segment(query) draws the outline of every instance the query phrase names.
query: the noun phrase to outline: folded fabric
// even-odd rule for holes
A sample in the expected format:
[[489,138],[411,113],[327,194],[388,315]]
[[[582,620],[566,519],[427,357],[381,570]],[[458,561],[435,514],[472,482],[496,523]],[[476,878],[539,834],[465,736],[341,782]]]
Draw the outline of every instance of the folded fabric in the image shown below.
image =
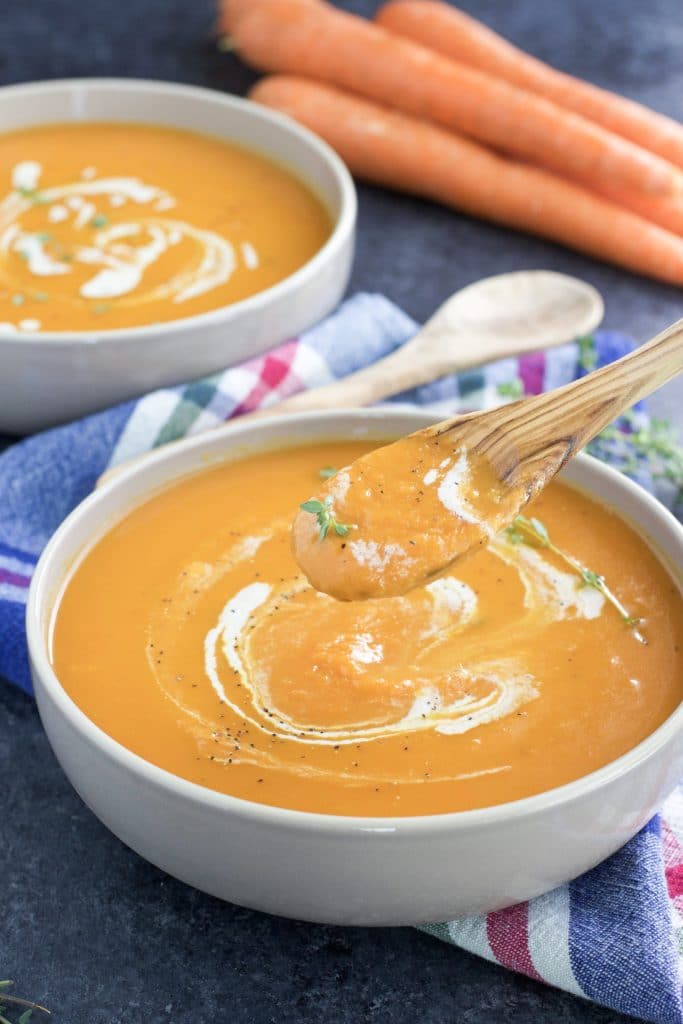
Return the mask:
[[[417,325],[381,296],[360,295],[350,300],[318,327],[243,365],[181,387],[161,390],[72,424],[24,440],[0,455],[0,674],[30,693],[24,626],[24,608],[31,575],[44,544],[68,512],[91,491],[103,470],[166,441],[200,432],[232,416],[266,406],[302,389],[315,387],[376,361],[407,340]],[[619,852],[589,873],[538,899],[488,915],[435,924],[425,931],[526,975],[656,1024],[682,1024],[681,976],[683,927],[683,790],[677,791],[657,817]],[[550,351],[506,360],[422,387],[397,399],[453,412],[494,405],[522,393],[533,394],[572,380],[594,364],[606,364],[632,348],[628,338],[600,331],[593,338]],[[617,443],[602,442],[600,456],[624,463],[644,486],[652,487],[646,464],[625,449],[622,436]],[[635,424],[647,426],[647,414],[641,409]]]

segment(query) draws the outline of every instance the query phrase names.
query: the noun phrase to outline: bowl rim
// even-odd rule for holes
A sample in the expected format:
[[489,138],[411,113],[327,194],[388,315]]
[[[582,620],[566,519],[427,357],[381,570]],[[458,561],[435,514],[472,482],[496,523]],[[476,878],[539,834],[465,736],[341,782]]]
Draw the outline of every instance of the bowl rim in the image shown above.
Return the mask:
[[[227,323],[237,316],[259,311],[264,306],[276,301],[289,291],[310,281],[329,260],[337,256],[354,232],[357,216],[357,194],[350,171],[331,146],[320,137],[288,116],[244,98],[210,88],[160,80],[118,77],[117,76],[49,79],[0,86],[0,98],[41,93],[80,88],[135,94],[141,92],[167,97],[182,96],[243,112],[247,116],[287,132],[298,146],[314,152],[332,172],[340,198],[339,213],[333,217],[328,209],[333,226],[329,237],[307,262],[286,277],[267,288],[243,299],[208,311],[156,324],[109,329],[64,331],[42,331],[34,333],[0,332],[0,343],[35,347],[44,344],[60,344],[73,347],[120,342],[138,343],[195,328],[199,329]],[[269,159],[267,151],[252,148],[254,152]],[[271,158],[272,162],[287,168],[287,163]],[[26,123],[25,127],[44,123],[38,120]],[[304,182],[321,202],[311,183]],[[77,119],[66,117],[66,123],[77,123]],[[136,122],[133,110],[130,121]],[[0,135],[7,129],[0,127]]]
[[[128,749],[93,722],[64,690],[48,659],[48,640],[41,627],[40,608],[47,605],[52,615],[68,575],[60,549],[84,514],[151,467],[165,464],[172,471],[164,481],[150,486],[147,497],[223,460],[203,461],[204,449],[212,447],[212,430],[174,444],[168,452],[161,447],[143,464],[132,464],[81,502],[60,525],[41,554],[30,585],[26,613],[27,640],[32,669],[39,678],[39,687],[55,708],[84,739],[140,782],[156,787],[172,797],[262,825],[335,836],[374,833],[394,834],[396,838],[431,832],[434,836],[518,822],[583,799],[632,771],[665,748],[683,728],[683,700],[661,725],[633,748],[602,767],[565,784],[517,800],[469,810],[427,815],[368,817],[304,811],[260,803],[226,794],[186,779],[156,765]],[[339,429],[339,417],[345,417],[351,426],[360,423],[380,426],[393,415],[414,419],[416,429],[438,419],[427,411],[398,405],[367,409],[332,409],[277,416],[243,424],[235,423],[234,434],[237,449],[251,430],[266,426],[283,427],[329,420]],[[653,515],[661,531],[670,534],[681,550],[674,570],[683,571],[683,526],[657,498],[614,468],[584,452],[572,460],[613,485],[621,494]],[[190,451],[197,461],[194,469],[173,474],[172,467]],[[109,526],[147,499],[139,494],[132,503],[124,502],[114,519],[105,519]],[[106,531],[104,527],[81,546],[84,551]],[[683,577],[671,577],[683,593]],[[277,449],[277,442],[263,445],[262,450]],[[226,443],[227,462],[233,437]],[[657,540],[647,534],[645,542]]]

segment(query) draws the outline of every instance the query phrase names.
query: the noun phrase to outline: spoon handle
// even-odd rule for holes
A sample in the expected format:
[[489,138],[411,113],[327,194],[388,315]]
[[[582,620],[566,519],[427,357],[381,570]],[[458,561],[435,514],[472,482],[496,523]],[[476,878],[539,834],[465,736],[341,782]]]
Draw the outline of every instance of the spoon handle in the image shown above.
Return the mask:
[[576,447],[583,447],[620,414],[683,371],[683,318],[642,346],[615,362],[543,397],[545,401],[538,402],[537,409],[548,423],[554,424],[554,432],[573,437]]
[[[508,485],[526,487],[529,496],[539,490],[552,475],[611,422],[632,405],[683,371],[683,318],[647,343],[621,359],[561,388],[470,418],[468,434],[471,444],[493,464],[500,479]],[[432,429],[439,435],[461,429],[463,418],[457,418]]]
[[[539,348],[538,335],[508,337],[503,330],[497,337],[477,338],[476,342],[469,338],[466,331],[449,317],[446,302],[414,337],[389,355],[335,382],[297,394],[263,410],[250,414],[256,418],[276,413],[337,408],[357,408],[374,404],[382,400],[453,374],[506,358],[516,357]],[[555,347],[568,339],[558,332],[542,348],[547,349]]]

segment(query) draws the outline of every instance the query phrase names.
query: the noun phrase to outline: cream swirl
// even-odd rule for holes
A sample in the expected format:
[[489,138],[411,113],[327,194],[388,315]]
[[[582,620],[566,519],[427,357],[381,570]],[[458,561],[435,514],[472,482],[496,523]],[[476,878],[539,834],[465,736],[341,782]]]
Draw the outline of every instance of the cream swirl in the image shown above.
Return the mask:
[[[485,612],[472,588],[451,573],[405,596],[344,605],[316,591],[299,577],[288,580],[257,579],[233,590],[204,639],[203,663],[206,686],[210,686],[221,707],[261,741],[245,745],[211,716],[188,706],[185,682],[174,675],[173,648],[176,635],[208,595],[224,592],[234,573],[242,571],[264,547],[262,564],[267,565],[267,545],[286,542],[287,523],[279,522],[261,534],[241,539],[214,565],[199,563],[185,566],[170,605],[150,625],[150,666],[162,690],[178,707],[198,740],[215,745],[217,759],[279,767],[299,774],[324,774],[333,768],[311,766],[303,759],[278,760],[278,745],[285,742],[301,748],[352,748],[431,730],[446,737],[466,733],[514,714],[539,696],[542,685],[509,650],[510,625],[489,628],[483,645],[476,627]],[[511,544],[502,534],[491,543],[491,553],[510,568],[520,590],[515,630],[530,636],[550,622],[570,618],[592,619],[602,612],[602,595],[577,586],[576,579],[559,570],[543,553]],[[158,663],[153,651],[165,650],[164,663]],[[368,781],[369,776],[354,772],[354,781]],[[486,772],[508,770],[503,764]]]
[[[248,241],[236,246],[216,232],[195,227],[184,221],[163,215],[177,204],[175,198],[165,191],[133,177],[93,177],[61,185],[40,188],[42,166],[31,160],[15,165],[12,174],[13,191],[0,200],[0,275],[8,287],[19,289],[19,275],[13,268],[13,260],[21,260],[32,276],[43,282],[51,278],[74,279],[73,288],[60,290],[59,299],[66,302],[116,300],[123,305],[133,306],[164,300],[174,303],[185,303],[228,282],[240,262],[249,270],[259,266],[258,253]],[[173,248],[182,252],[181,267],[159,282],[157,273],[154,284],[144,285],[147,274]],[[113,211],[119,215],[131,211],[125,218],[109,223]],[[92,267],[93,273],[84,277],[83,269]],[[39,212],[45,224],[35,225]]]

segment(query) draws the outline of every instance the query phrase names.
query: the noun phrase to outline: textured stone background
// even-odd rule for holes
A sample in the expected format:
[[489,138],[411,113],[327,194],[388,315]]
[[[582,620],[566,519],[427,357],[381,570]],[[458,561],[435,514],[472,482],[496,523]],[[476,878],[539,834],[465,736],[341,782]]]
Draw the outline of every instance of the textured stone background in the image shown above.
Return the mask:
[[[2,920],[0,976],[16,978],[17,991],[52,1006],[56,1024],[97,1024],[232,1021],[236,1024],[287,1022],[470,1024],[510,1021],[520,1024],[614,1024],[627,1019],[511,974],[409,929],[368,930],[319,927],[285,921],[222,904],[169,878],[137,857],[106,831],[76,797],[51,755],[32,702],[0,683],[0,784]],[[683,313],[679,292],[594,263],[548,244],[468,220],[429,204],[361,188],[359,250],[351,289],[382,290],[420,320],[456,288],[485,275],[513,269],[547,267],[577,274],[596,284],[606,299],[606,325],[644,339]],[[243,93],[253,77],[232,58],[217,54],[211,41],[211,0],[33,0],[22,4],[3,4],[0,22],[0,82],[5,83],[64,76],[120,75],[179,80]],[[541,4],[534,0],[468,0],[462,5],[520,44],[560,66],[681,118],[683,89],[683,22],[679,0],[576,0]],[[657,398],[657,407],[683,421],[683,388],[678,383]],[[376,5],[368,0],[351,0],[342,6],[368,14]]]

